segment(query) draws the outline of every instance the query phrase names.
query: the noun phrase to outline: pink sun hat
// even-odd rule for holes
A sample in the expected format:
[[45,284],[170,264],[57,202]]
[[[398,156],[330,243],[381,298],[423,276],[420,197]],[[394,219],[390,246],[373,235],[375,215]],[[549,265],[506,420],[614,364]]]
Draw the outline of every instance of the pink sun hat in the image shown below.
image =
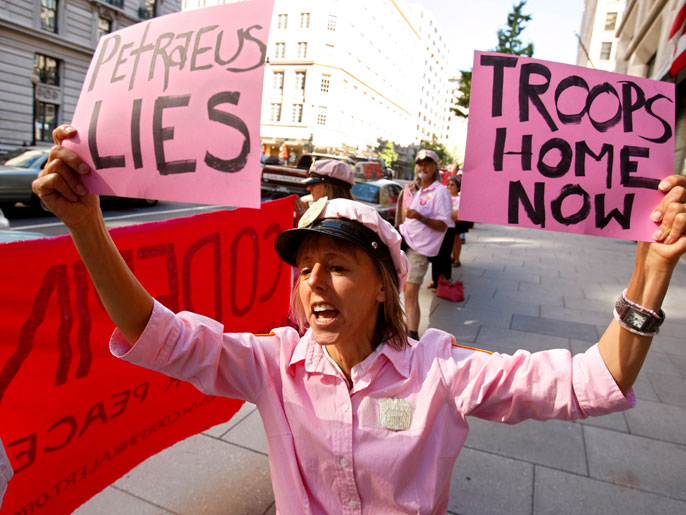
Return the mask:
[[350,166],[343,162],[333,159],[326,159],[322,160],[317,160],[312,166],[309,173],[309,177],[303,181],[305,185],[315,184],[321,182],[336,184],[349,188],[354,185],[354,173]]
[[356,201],[341,198],[330,200],[324,197],[312,205],[299,221],[298,228],[285,231],[278,236],[275,242],[276,251],[287,264],[295,267],[298,249],[306,237],[314,233],[324,234],[350,242],[360,247],[385,266],[392,276],[396,278],[399,291],[402,291],[409,269],[407,258],[401,248],[401,236],[392,225],[383,219],[374,208]]

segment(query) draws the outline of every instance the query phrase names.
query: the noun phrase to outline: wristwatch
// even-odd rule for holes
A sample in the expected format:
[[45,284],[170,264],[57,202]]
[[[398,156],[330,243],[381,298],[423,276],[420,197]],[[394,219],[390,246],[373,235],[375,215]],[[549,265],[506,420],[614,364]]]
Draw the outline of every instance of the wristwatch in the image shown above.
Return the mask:
[[624,292],[617,300],[615,307],[615,316],[619,323],[626,329],[637,334],[649,336],[657,334],[661,325],[665,318],[665,314],[661,309],[658,313],[630,301],[626,297]]

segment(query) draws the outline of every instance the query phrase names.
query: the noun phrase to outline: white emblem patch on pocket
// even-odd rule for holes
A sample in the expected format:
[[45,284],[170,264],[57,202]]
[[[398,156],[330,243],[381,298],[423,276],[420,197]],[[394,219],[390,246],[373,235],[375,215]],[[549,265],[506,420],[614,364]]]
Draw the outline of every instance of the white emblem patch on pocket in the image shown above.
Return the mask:
[[384,427],[391,430],[397,431],[409,429],[411,422],[412,407],[408,402],[403,399],[393,398],[388,398],[378,402],[379,408],[380,424]]

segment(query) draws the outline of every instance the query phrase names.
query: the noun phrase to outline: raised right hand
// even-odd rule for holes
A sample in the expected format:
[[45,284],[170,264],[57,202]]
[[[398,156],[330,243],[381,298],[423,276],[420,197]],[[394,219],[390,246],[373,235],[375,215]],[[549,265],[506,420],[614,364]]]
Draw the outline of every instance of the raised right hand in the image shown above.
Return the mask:
[[76,134],[76,129],[68,125],[62,125],[53,130],[53,138],[55,145],[51,148],[47,164],[32,184],[33,191],[50,210],[63,221],[70,230],[95,221],[101,216],[98,196],[89,194],[81,181],[80,177],[90,173],[90,168],[77,154],[61,145],[64,139],[72,137]]

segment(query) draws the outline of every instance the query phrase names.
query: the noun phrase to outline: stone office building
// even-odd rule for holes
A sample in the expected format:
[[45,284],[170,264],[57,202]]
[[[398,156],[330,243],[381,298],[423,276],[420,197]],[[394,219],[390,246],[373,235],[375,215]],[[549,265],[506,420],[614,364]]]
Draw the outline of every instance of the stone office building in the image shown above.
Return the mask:
[[152,17],[180,11],[181,0],[0,0],[0,151],[28,145],[52,145],[51,131],[59,124],[69,122],[72,118],[86,72],[100,36]]

